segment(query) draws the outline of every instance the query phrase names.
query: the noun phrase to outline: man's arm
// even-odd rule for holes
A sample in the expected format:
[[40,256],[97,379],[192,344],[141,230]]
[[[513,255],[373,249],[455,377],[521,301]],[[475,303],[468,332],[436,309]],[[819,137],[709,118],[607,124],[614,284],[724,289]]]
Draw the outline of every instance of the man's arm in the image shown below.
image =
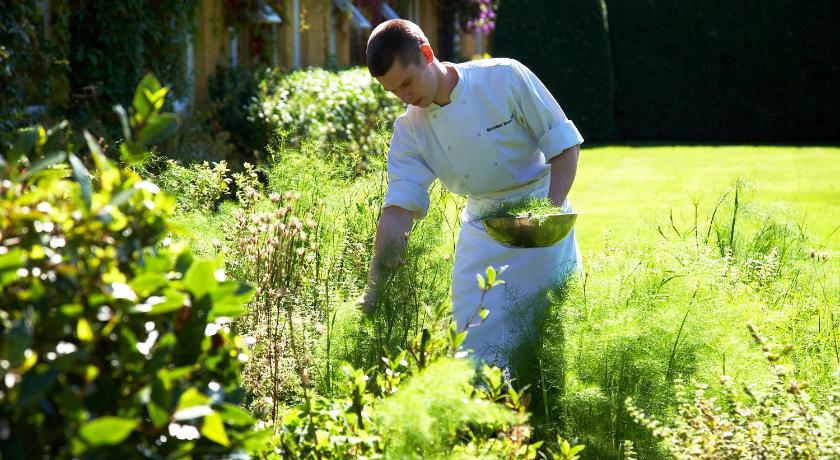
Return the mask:
[[579,144],[566,149],[560,154],[552,158],[549,162],[551,166],[551,172],[549,193],[549,197],[557,207],[561,207],[571,188],[575,178],[579,153]]
[[383,209],[377,228],[374,245],[374,253],[371,262],[369,281],[366,291],[358,303],[359,307],[367,313],[371,313],[375,308],[378,301],[379,288],[386,270],[397,266],[405,249],[413,223],[413,213],[398,206],[389,206]]

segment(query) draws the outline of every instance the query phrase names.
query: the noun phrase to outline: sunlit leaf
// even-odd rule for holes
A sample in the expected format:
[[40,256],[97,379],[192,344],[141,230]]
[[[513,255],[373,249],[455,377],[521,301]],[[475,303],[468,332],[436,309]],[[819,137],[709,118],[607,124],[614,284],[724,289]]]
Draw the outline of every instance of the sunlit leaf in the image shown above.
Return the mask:
[[195,406],[208,404],[209,398],[197,389],[193,387],[186,390],[181,396],[178,403],[177,408],[179,410]]
[[123,159],[125,162],[132,164],[140,163],[145,159],[146,153],[142,145],[138,143],[130,141],[127,141],[120,145],[120,152]]
[[163,113],[165,114],[155,115],[150,118],[145,126],[139,131],[137,142],[146,145],[158,144],[168,138],[177,130],[178,124],[178,118],[175,114],[169,113]]
[[153,94],[160,89],[160,84],[153,74],[147,73],[137,86],[133,100],[133,107],[135,112],[134,117],[135,122],[142,125],[154,111],[153,101],[149,100],[149,94]]
[[83,317],[77,321],[77,336],[81,341],[85,342],[89,342],[93,340],[93,332],[89,322]]
[[117,113],[123,131],[124,141],[128,142],[132,140],[132,133],[129,120],[128,115],[125,109],[122,105],[115,105],[113,108],[114,112]]
[[137,420],[113,416],[104,416],[86,422],[79,428],[79,436],[92,446],[115,445],[120,443],[126,439],[138,424]]
[[22,267],[26,260],[24,252],[20,249],[14,249],[3,255],[0,255],[0,289],[7,284],[17,279],[18,277],[17,271]]
[[40,171],[64,161],[66,155],[65,152],[56,152],[46,156],[31,166],[25,173],[20,176],[20,180],[24,182]]
[[212,320],[218,317],[229,317],[233,318],[242,314],[246,311],[248,302],[251,300],[255,292],[251,286],[233,281],[227,281],[220,284],[211,294],[213,305],[210,315],[209,320]]
[[234,404],[226,403],[222,403],[217,411],[225,423],[232,425],[245,426],[251,426],[255,423],[255,419],[249,412]]
[[202,426],[201,433],[210,440],[227,447],[230,443],[229,439],[225,431],[223,422],[221,417],[217,412],[213,412],[209,415],[204,417],[204,421]]
[[196,299],[200,299],[205,295],[215,290],[218,283],[215,278],[214,273],[217,267],[215,262],[207,260],[195,260],[188,270],[184,278],[184,283],[187,288]]
[[90,177],[86,168],[79,158],[75,154],[71,153],[68,156],[72,169],[73,176],[79,184],[81,188],[81,192],[83,200],[87,208],[90,209],[92,196]]
[[486,286],[484,277],[480,274],[476,274],[476,277],[479,288],[483,291],[485,290]]

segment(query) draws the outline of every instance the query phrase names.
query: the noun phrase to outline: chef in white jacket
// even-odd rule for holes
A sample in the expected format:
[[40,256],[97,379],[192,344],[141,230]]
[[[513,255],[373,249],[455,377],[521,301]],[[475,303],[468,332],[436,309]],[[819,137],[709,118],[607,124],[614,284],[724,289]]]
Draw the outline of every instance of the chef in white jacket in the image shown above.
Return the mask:
[[539,79],[526,67],[513,59],[487,59],[458,64],[438,61],[421,29],[414,23],[398,19],[381,23],[371,34],[366,51],[369,71],[382,85],[408,105],[406,112],[396,120],[387,159],[388,186],[378,227],[368,289],[359,303],[367,312],[375,308],[383,267],[393,266],[406,245],[413,219],[423,218],[429,207],[429,186],[437,177],[449,191],[468,196],[456,249],[452,283],[453,314],[460,328],[476,310],[481,296],[475,277],[489,266],[508,266],[501,277],[506,283],[490,290],[484,302],[490,313],[483,324],[470,330],[464,345],[486,361],[505,365],[504,350],[517,342],[517,319],[530,297],[566,278],[581,263],[574,231],[560,243],[546,248],[513,248],[497,242],[488,236],[481,223],[472,220],[486,205],[529,195],[547,196],[566,212],[572,212],[567,197],[575,177],[579,150],[583,138]]

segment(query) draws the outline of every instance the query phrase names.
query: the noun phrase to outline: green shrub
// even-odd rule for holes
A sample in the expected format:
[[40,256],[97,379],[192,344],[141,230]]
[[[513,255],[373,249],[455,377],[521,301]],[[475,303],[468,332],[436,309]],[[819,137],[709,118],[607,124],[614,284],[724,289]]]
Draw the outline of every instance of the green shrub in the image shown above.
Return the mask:
[[259,106],[254,109],[275,134],[297,146],[307,141],[314,141],[325,147],[332,146],[330,151],[324,154],[346,159],[340,163],[356,172],[367,170],[370,159],[384,154],[386,145],[378,139],[380,131],[389,130],[395,119],[404,109],[404,105],[380,86],[363,67],[335,72],[314,68],[286,74],[270,73],[260,83]]
[[[616,97],[610,36],[604,2],[595,0],[504,0],[499,3],[497,27],[492,37],[493,56],[515,58],[530,68],[543,82],[560,104],[567,116],[573,121],[587,141],[604,141],[616,138],[616,115],[614,109]],[[545,33],[560,28],[563,33]],[[533,46],[537,42],[542,46]]]
[[167,160],[161,172],[154,178],[154,182],[158,185],[167,193],[177,198],[178,212],[203,211],[211,211],[215,209],[224,195],[229,191],[231,179],[228,175],[227,162],[222,161],[211,166],[208,162],[194,163],[187,166],[182,166],[173,160]]
[[[220,261],[194,259],[185,245],[169,245],[166,238],[175,201],[132,171],[107,159],[92,136],[85,131],[89,155],[76,156],[62,140],[64,124],[48,131],[38,127],[23,132],[15,150],[0,165],[0,377],[0,452],[4,458],[61,458],[218,457],[233,450],[259,450],[267,440],[252,429],[255,420],[237,405],[242,396],[238,378],[243,342],[228,322],[241,313],[254,291],[240,282],[225,280]],[[175,116],[159,113],[167,91],[148,75],[137,89],[131,114],[118,107],[126,138],[120,149],[124,161],[135,163],[143,160],[145,147],[159,141],[175,130]]]
[[633,418],[663,441],[665,446],[676,459],[795,458],[811,459],[840,457],[840,386],[836,387],[834,395],[820,408],[812,402],[806,390],[806,384],[792,377],[793,373],[781,364],[781,359],[792,347],[779,347],[769,343],[754,326],[749,325],[753,338],[762,350],[773,377],[764,388],[758,389],[745,386],[743,395],[738,394],[731,377],[722,376],[720,381],[723,400],[706,396],[707,385],[694,382],[693,396],[680,379],[675,386],[678,397],[678,416],[673,424],[665,424],[640,411],[629,397],[626,404]]

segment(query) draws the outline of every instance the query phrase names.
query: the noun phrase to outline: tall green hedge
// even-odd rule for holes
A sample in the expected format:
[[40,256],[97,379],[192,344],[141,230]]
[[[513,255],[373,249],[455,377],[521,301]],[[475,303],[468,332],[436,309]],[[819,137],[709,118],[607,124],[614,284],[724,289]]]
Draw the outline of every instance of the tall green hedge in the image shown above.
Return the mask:
[[554,0],[505,0],[500,3],[496,31],[493,37],[492,47],[494,56],[514,58],[526,65],[539,77],[557,99],[567,116],[573,120],[586,140],[602,140],[612,138],[616,132],[612,114],[613,100],[611,63],[609,55],[609,41],[605,30],[599,0],[558,1]]
[[832,0],[819,0],[804,3],[791,0],[751,0],[732,2],[722,0],[657,2],[652,0],[629,2],[607,0],[615,73],[616,119],[622,138],[752,142],[819,142],[840,140],[840,120],[832,103],[840,100],[840,36],[832,18],[840,18],[840,4]]
[[[791,0],[749,0],[731,3],[721,0],[656,2],[652,0],[628,1],[536,1],[508,0],[501,3],[494,47],[495,55],[515,57],[531,67],[549,87],[588,140],[624,139],[713,142],[760,142],[791,143],[840,141],[840,120],[832,103],[840,99],[840,37],[833,19],[840,17],[840,3],[833,0],[819,0],[804,3]],[[603,11],[607,26],[600,20]]]

